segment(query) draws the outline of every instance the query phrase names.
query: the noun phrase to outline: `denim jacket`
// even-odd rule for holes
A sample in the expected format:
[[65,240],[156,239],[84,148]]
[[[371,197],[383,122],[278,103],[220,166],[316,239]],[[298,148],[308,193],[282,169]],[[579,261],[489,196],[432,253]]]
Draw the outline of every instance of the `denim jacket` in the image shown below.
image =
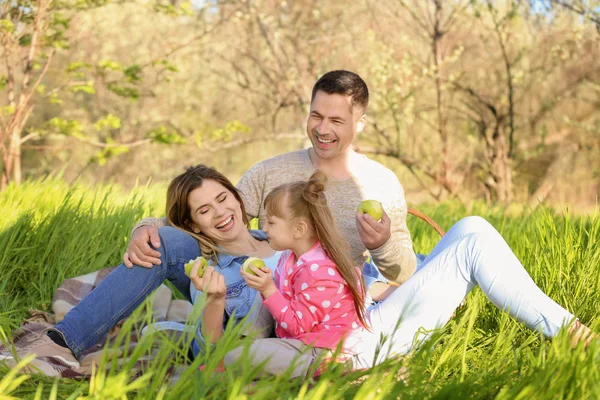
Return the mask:
[[[216,271],[225,277],[226,291],[225,313],[223,321],[223,330],[231,318],[236,323],[240,322],[249,313],[258,292],[248,286],[240,273],[240,268],[249,256],[234,256],[223,253],[218,256],[219,261],[213,265]],[[365,281],[365,288],[367,292],[376,281],[387,282],[387,281],[373,264],[365,263],[363,267],[363,274]],[[197,326],[196,339],[192,345],[194,355],[198,354],[204,345],[204,340],[201,330],[201,324]],[[196,303],[201,293],[190,282],[190,292],[193,304]],[[267,236],[263,231],[257,230],[251,230],[250,232],[253,237],[259,240],[266,240]],[[366,306],[370,305],[371,301],[368,295]]]
[[[225,311],[223,321],[223,330],[231,318],[234,318],[236,323],[242,320],[249,312],[257,295],[257,291],[249,287],[241,276],[240,271],[241,266],[249,256],[235,256],[224,253],[220,253],[216,264],[211,264],[219,274],[224,276],[226,287],[226,292]],[[192,346],[194,355],[197,355],[204,345],[204,339],[201,330],[201,323],[197,326],[196,338]],[[194,286],[193,283],[190,283],[190,292],[193,304],[196,304],[201,294]],[[251,230],[250,232],[253,237],[259,240],[266,240],[267,236],[263,231]]]

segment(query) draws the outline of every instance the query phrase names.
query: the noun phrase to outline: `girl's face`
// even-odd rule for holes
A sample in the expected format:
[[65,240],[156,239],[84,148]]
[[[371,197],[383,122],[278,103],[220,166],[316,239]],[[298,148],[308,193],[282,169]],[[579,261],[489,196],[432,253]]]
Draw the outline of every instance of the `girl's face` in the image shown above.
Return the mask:
[[263,228],[263,229],[267,235],[268,241],[272,248],[277,251],[292,249],[296,238],[294,236],[294,222],[289,218],[282,218],[272,215],[267,215],[267,220]]
[[188,199],[192,223],[192,230],[196,233],[201,233],[214,240],[217,244],[230,241],[238,237],[245,229],[240,203],[230,191],[221,184],[213,180],[203,180],[203,184],[190,192]]

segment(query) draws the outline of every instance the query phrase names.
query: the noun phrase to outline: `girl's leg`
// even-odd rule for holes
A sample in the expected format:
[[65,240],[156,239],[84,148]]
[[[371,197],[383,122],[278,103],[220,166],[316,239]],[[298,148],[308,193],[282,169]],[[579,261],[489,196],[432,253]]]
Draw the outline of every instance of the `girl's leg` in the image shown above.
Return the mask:
[[75,356],[79,357],[83,351],[94,344],[101,338],[120,320],[128,316],[157,288],[167,279],[172,282],[183,295],[190,299],[190,279],[185,275],[183,265],[190,260],[200,255],[200,250],[197,242],[194,238],[180,230],[172,227],[159,228],[161,260],[161,265],[146,268],[134,265],[130,270],[122,263],[112,272],[88,295],[75,307],[66,314],[63,320],[56,325],[54,329],[60,333]]
[[325,350],[317,348],[310,348],[299,340],[291,339],[268,338],[255,340],[250,346],[248,350],[243,346],[237,348],[228,353],[224,359],[224,366],[226,368],[239,363],[242,356],[247,353],[252,365],[257,366],[265,363],[262,372],[269,375],[281,375],[288,371],[293,364],[292,378],[306,376],[311,366]]
[[[384,301],[370,311],[369,318],[377,337],[381,334],[388,335],[390,339],[384,347],[377,362],[382,361],[389,354],[403,354],[408,352],[417,341],[423,340],[426,336],[417,337],[420,328],[429,331],[443,327],[451,317],[458,305],[475,285],[479,285],[488,298],[499,308],[534,330],[538,330],[548,337],[555,337],[561,328],[569,324],[575,317],[557,304],[539,289],[499,233],[486,221],[479,217],[467,217],[457,223],[439,243],[425,261],[423,267]],[[372,344],[367,355],[374,355],[375,351]]]

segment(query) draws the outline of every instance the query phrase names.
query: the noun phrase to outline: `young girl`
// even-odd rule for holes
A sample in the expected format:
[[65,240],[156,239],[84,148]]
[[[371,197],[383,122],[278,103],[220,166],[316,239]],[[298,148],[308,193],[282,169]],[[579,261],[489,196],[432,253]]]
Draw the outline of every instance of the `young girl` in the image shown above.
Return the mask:
[[[275,318],[277,339],[260,339],[251,344],[250,353],[253,364],[266,363],[263,371],[272,374],[281,374],[294,364],[293,377],[305,375],[317,357],[335,350],[350,332],[365,326],[364,293],[360,272],[349,257],[348,245],[336,226],[326,201],[324,193],[326,178],[324,174],[318,171],[313,174],[308,182],[296,182],[279,186],[269,193],[264,202],[267,215],[267,223],[264,228],[270,245],[274,250],[284,250],[275,272],[275,281],[271,271],[266,267],[259,269],[251,268],[253,273],[249,273],[242,268],[241,274],[249,286],[259,291],[265,299],[263,303]],[[226,356],[224,366],[234,364],[243,353],[243,348],[237,348]]]

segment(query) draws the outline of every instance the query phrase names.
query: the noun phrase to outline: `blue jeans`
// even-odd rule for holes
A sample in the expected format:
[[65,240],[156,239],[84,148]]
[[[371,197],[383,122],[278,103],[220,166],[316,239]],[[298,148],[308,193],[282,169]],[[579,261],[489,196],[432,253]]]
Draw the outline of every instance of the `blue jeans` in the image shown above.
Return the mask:
[[161,254],[161,265],[146,268],[135,265],[130,270],[122,263],[112,272],[89,294],[75,307],[66,314],[65,318],[55,326],[55,330],[62,334],[67,344],[78,359],[84,350],[97,343],[117,322],[131,314],[145,299],[167,279],[190,301],[190,279],[184,274],[184,263],[201,255],[200,248],[196,239],[180,230],[172,227],[163,227],[158,230],[162,246],[158,249]]

